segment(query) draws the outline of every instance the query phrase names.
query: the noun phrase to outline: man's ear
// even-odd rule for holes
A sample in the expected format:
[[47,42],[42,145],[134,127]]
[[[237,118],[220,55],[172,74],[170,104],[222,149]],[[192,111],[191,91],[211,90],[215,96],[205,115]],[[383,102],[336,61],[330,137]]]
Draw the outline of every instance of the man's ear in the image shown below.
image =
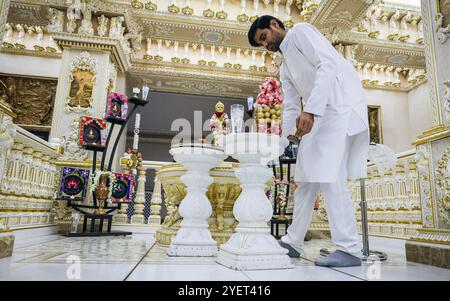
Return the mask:
[[271,28],[272,26],[276,29],[280,28],[279,27],[279,26],[278,22],[274,19],[270,20],[270,22]]

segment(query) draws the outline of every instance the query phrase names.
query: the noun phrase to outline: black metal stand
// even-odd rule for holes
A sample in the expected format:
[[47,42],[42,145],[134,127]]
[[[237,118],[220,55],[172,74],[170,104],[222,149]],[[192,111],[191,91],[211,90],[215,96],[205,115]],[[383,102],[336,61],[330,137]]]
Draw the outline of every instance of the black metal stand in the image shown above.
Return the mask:
[[[95,193],[95,192],[92,193],[93,205],[86,205],[74,203],[68,201],[68,206],[71,207],[84,215],[83,229],[81,233],[73,233],[69,232],[63,235],[68,236],[86,236],[131,235],[131,232],[121,231],[111,231],[112,221],[112,217],[111,213],[116,210],[121,208],[121,203],[118,203],[117,206],[110,207],[106,205],[102,209],[106,209],[105,214],[97,214],[88,212],[82,209],[99,209]],[[134,106],[128,115],[125,121],[112,118],[105,119],[112,124],[111,125],[107,138],[105,147],[86,146],[85,149],[93,151],[92,174],[96,173],[97,167],[97,153],[102,151],[102,158],[100,166],[100,171],[105,171],[105,164],[107,152],[115,125],[120,125],[120,129],[114,143],[110,156],[107,171],[111,172],[111,169],[114,157],[118,144],[120,138],[128,122],[135,113],[139,106],[144,106],[149,102],[135,97],[131,97],[128,101],[134,104]],[[103,224],[106,219],[108,226],[105,233],[103,231]],[[95,228],[96,220],[100,222],[97,232]],[[87,223],[90,219],[90,232],[87,231]]]
[[[279,229],[280,225],[285,225],[285,230],[286,232],[293,219],[284,218],[286,219],[279,219],[279,215],[282,214],[285,216],[288,215],[293,215],[290,213],[286,213],[286,208],[284,208],[282,213],[282,208],[278,208],[276,201],[278,195],[279,185],[275,183],[274,196],[273,218],[270,220],[271,228],[271,235],[278,239],[282,236],[279,233]],[[291,165],[296,163],[296,159],[289,159],[279,158],[280,176],[280,181],[283,181],[284,177],[283,169],[283,165],[286,164],[287,166],[287,175],[286,175],[288,182],[290,181],[291,169]],[[288,201],[290,189],[290,185],[288,183],[286,190],[286,202]],[[272,166],[274,177],[277,178],[277,173],[275,163]],[[281,183],[280,185],[286,185]]]

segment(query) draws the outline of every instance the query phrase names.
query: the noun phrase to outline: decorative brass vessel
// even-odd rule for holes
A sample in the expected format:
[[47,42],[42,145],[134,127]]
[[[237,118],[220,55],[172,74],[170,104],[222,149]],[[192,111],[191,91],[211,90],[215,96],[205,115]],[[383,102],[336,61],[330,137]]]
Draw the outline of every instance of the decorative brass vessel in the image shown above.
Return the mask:
[[95,210],[95,214],[101,215],[105,214],[104,207],[109,195],[109,188],[107,184],[108,175],[103,173],[100,177],[99,182],[95,190],[95,195],[97,199],[99,208]]

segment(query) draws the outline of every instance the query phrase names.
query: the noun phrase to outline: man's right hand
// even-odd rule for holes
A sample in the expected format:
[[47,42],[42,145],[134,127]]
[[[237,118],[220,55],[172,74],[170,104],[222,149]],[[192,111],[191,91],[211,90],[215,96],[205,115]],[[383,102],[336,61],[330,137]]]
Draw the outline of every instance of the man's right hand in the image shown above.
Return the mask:
[[295,136],[300,137],[300,138],[309,133],[312,129],[314,122],[314,115],[310,113],[306,112],[302,112],[300,116],[297,119],[297,130],[295,134]]
[[295,144],[299,144],[301,139],[297,136],[291,135],[290,134],[287,138],[289,141]]

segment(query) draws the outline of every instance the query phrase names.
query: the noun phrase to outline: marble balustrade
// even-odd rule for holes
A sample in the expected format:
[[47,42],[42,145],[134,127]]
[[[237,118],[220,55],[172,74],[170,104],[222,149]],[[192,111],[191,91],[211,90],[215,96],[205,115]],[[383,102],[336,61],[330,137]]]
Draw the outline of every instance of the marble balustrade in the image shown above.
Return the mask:
[[[146,175],[149,170],[158,170],[163,166],[171,163],[172,162],[149,161],[142,161],[143,168],[138,171],[136,187],[135,192],[135,196],[132,202],[134,210],[127,212],[128,208],[131,204],[122,204],[121,209],[116,212],[113,220],[115,225],[131,224],[138,225],[148,225],[154,227],[160,227],[161,223],[161,212],[163,197],[161,186],[158,176],[155,176],[154,183],[154,189],[152,193],[152,198],[150,202],[150,214],[148,218],[144,218],[145,202],[145,193]],[[129,172],[123,164],[122,167],[124,173]]]
[[[397,155],[398,159],[396,167],[394,171],[389,171],[382,175],[373,164],[369,164],[368,169],[368,177],[366,181],[366,195],[368,212],[369,232],[371,234],[401,237],[408,237],[415,234],[422,225],[421,206],[419,192],[419,182],[414,149]],[[348,182],[357,213],[358,227],[361,231],[361,214],[359,204],[361,198],[359,181]]]
[[55,160],[58,155],[56,147],[16,125],[10,124],[14,127],[16,132],[9,146],[1,148],[0,166],[3,166],[0,176],[0,226],[9,229],[47,225],[54,224],[54,213],[51,211],[54,204],[55,193],[57,188],[57,168],[55,164]]

